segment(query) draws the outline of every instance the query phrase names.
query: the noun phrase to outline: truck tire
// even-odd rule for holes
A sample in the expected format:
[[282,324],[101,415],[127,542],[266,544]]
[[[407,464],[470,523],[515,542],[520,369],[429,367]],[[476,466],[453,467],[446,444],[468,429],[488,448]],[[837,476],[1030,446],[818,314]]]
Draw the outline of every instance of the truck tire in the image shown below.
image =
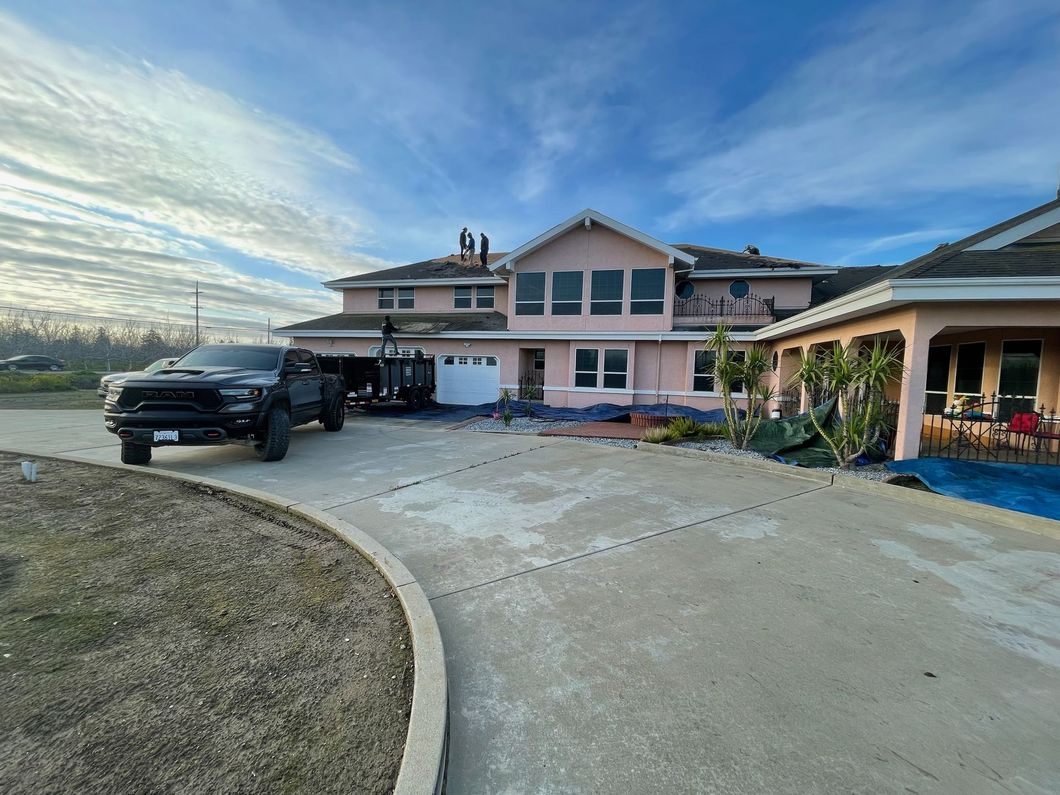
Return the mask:
[[282,460],[288,451],[290,428],[290,415],[284,407],[274,407],[268,412],[267,423],[262,440],[255,444],[255,450],[259,458],[264,461],[269,462]]
[[121,462],[125,464],[134,465],[146,465],[151,461],[152,455],[152,449],[150,446],[127,441],[121,441]]
[[343,395],[340,393],[334,396],[322,413],[320,421],[323,425],[325,430],[329,432],[336,432],[341,430],[344,424],[345,414],[345,400]]

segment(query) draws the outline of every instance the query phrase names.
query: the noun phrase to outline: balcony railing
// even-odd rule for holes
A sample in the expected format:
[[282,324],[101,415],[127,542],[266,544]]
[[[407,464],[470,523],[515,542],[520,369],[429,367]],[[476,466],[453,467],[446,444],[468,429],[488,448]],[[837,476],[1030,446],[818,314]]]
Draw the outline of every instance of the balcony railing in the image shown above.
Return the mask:
[[685,324],[706,324],[724,322],[736,324],[766,324],[774,322],[774,299],[761,297],[750,294],[742,298],[711,297],[695,295],[686,299],[674,299],[674,318]]

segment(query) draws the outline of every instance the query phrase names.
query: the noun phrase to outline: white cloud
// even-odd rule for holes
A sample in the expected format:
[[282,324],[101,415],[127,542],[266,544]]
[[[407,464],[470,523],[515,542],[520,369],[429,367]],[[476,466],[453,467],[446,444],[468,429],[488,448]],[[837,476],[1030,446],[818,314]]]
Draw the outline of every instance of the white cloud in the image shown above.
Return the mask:
[[[1060,120],[1060,84],[1054,79],[1060,68],[1060,19],[1056,3],[1033,0],[1019,4],[1018,12],[1008,1],[984,0],[972,3],[915,4],[894,3],[878,6],[852,24],[832,31],[835,43],[823,48],[730,120],[709,127],[709,134],[684,138],[680,163],[666,182],[683,204],[669,219],[671,225],[790,213],[817,207],[882,207],[946,192],[1047,190],[1054,181],[1060,148],[1056,133]],[[670,140],[668,155],[678,154]]]
[[[373,242],[369,215],[321,186],[358,178],[358,162],[321,135],[265,113],[173,72],[111,52],[101,54],[51,40],[0,12],[0,202],[0,300],[110,311],[186,310],[186,299],[171,299],[197,277],[211,282],[225,314],[255,317],[279,313],[292,320],[336,308],[333,295],[321,289],[289,287],[281,279],[312,285],[312,280],[363,271],[388,264],[357,249]],[[262,279],[220,263],[228,250],[241,260],[262,260],[278,278]]]
[[930,228],[883,236],[853,244],[840,259],[835,262],[839,265],[847,265],[863,260],[870,254],[891,252],[906,246],[921,243],[945,244],[954,242],[964,237],[973,230],[966,228]]

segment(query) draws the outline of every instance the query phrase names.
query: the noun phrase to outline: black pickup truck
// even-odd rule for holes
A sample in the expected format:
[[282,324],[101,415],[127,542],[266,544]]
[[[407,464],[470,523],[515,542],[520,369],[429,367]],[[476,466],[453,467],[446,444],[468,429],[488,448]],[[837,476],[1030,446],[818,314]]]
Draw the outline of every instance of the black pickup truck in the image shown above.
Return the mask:
[[240,441],[251,442],[263,461],[278,461],[287,454],[290,427],[319,421],[326,431],[340,431],[345,421],[345,391],[342,377],[323,373],[313,353],[305,349],[276,345],[217,344],[200,346],[168,367],[149,373],[131,375],[127,380],[109,387],[104,406],[105,427],[121,439],[121,460],[128,464],[148,464],[154,447],[176,445],[214,445]]

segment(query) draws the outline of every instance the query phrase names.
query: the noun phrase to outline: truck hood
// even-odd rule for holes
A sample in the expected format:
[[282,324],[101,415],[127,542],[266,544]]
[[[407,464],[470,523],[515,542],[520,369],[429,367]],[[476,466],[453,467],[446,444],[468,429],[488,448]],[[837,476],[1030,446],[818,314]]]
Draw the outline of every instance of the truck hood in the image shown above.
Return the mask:
[[277,375],[270,371],[253,370],[242,368],[218,366],[168,367],[149,374],[131,374],[124,382],[124,386],[138,386],[183,385],[200,384],[221,387],[228,385],[244,386],[262,386],[275,382]]

